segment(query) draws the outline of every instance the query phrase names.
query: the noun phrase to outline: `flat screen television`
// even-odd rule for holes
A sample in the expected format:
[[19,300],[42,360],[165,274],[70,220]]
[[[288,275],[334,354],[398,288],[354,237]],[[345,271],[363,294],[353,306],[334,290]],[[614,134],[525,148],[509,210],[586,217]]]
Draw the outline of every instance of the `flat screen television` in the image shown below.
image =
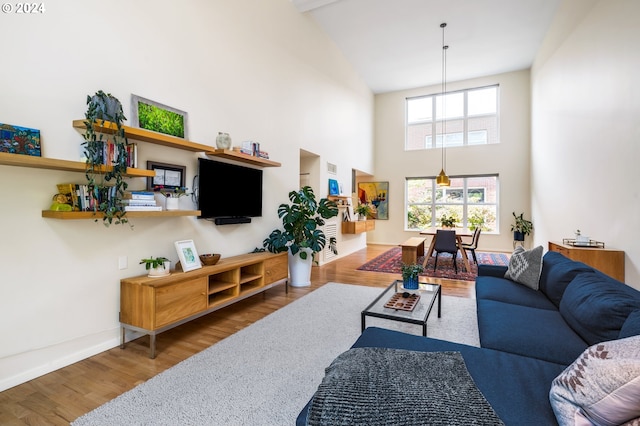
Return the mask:
[[263,170],[215,161],[199,157],[198,186],[198,208],[201,212],[199,218],[210,219],[215,219],[216,224],[237,223],[245,223],[251,220],[242,221],[241,218],[257,217],[262,216],[262,192]]

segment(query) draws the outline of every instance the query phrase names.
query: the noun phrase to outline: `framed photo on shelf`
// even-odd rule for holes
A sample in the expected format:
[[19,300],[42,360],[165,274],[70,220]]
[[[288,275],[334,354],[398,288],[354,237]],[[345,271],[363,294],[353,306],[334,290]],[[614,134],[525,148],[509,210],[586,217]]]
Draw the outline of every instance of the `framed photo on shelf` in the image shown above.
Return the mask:
[[338,181],[334,179],[329,179],[329,195],[336,196],[340,195],[340,190]]
[[174,242],[176,249],[183,271],[186,272],[197,269],[201,268],[202,266],[194,244],[193,240],[183,240],[182,241],[178,241]]
[[186,186],[185,185],[185,177],[186,167],[184,166],[155,162],[151,161],[147,161],[147,169],[155,171],[155,176],[147,178],[147,190],[152,191],[158,187],[162,187],[166,189],[174,189]]
[[136,127],[177,137],[187,139],[187,113],[178,109],[132,94],[131,101],[131,114],[133,127]]

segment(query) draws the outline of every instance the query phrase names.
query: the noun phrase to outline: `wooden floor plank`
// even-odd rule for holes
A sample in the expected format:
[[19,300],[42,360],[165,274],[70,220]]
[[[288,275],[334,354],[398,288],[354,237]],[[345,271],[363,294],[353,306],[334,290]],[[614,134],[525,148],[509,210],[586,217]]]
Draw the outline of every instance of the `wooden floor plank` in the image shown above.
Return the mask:
[[[245,299],[230,306],[160,334],[157,338],[157,358],[148,359],[148,335],[128,343],[125,350],[114,348],[0,393],[0,425],[64,425],[176,364],[216,343],[243,328],[329,282],[338,282],[371,286],[383,288],[401,275],[357,270],[358,267],[389,249],[388,245],[369,245],[367,248],[323,266],[313,268],[310,288],[291,288],[286,294],[284,285],[278,286],[262,294]],[[429,278],[430,282],[443,284],[443,294],[462,297],[474,297],[474,282]]]

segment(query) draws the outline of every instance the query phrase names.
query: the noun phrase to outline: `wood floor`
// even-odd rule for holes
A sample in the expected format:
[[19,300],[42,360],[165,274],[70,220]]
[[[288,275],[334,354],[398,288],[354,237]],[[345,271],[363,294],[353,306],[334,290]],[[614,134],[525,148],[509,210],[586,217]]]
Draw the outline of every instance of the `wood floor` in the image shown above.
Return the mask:
[[[400,275],[355,270],[362,264],[389,249],[389,246],[369,245],[367,248],[323,266],[313,268],[311,288],[290,288],[287,295],[283,285],[267,291],[163,333],[157,337],[157,358],[148,359],[148,336],[143,337],[127,344],[126,349],[115,348],[0,393],[0,425],[67,425],[78,417],[94,409],[130,389],[280,308],[329,282],[336,282],[385,287]],[[464,297],[474,297],[474,282],[428,279],[443,285],[443,294]]]

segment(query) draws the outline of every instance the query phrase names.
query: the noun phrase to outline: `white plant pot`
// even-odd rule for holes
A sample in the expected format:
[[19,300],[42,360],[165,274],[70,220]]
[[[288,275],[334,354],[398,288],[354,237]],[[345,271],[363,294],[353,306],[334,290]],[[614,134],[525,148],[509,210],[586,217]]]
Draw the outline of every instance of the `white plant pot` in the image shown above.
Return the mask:
[[306,251],[308,255],[306,259],[302,260],[298,252],[295,256],[288,252],[288,257],[290,276],[290,280],[289,284],[293,287],[306,287],[311,285],[310,277],[313,259],[313,252],[309,249],[301,249]]
[[166,210],[179,210],[179,197],[169,197],[167,198],[166,199]]
[[163,266],[157,266],[159,267],[149,269],[148,274],[149,277],[161,277],[165,276],[170,275],[170,271],[171,263],[170,261],[166,261]]

